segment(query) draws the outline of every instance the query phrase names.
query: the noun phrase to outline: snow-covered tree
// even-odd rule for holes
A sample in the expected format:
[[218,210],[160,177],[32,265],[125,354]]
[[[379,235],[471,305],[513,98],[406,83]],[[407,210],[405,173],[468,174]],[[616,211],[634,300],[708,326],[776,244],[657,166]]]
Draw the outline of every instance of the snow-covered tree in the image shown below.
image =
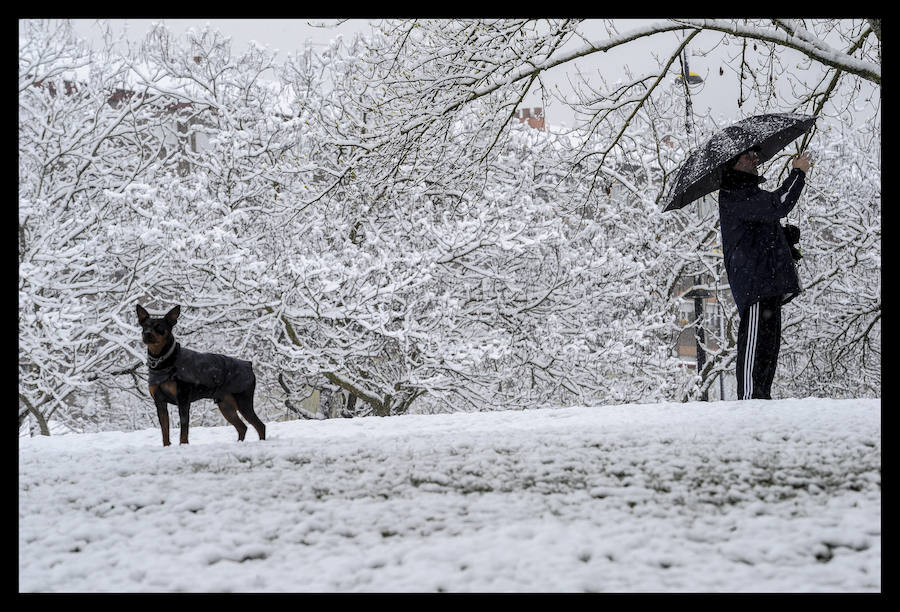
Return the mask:
[[[30,413],[46,432],[51,417],[74,428],[146,426],[154,417],[146,397],[144,355],[133,314],[136,302],[158,312],[182,305],[177,337],[191,347],[251,358],[259,378],[257,404],[268,419],[315,388],[348,398],[343,415],[694,399],[733,366],[737,316],[724,298],[725,326],[700,373],[683,370],[674,356],[685,277],[724,296],[715,209],[709,202],[688,214],[661,214],[659,201],[679,163],[696,141],[723,127],[709,116],[687,116],[693,131],[685,131],[685,96],[670,72],[699,26],[676,20],[590,43],[591,48],[613,47],[638,37],[685,30],[657,71],[574,102],[588,119],[582,131],[537,131],[509,120],[525,94],[566,48],[581,39],[579,20],[390,21],[374,39],[337,40],[325,50],[302,49],[278,64],[271,51],[254,45],[236,52],[227,38],[207,27],[175,39],[163,26],[154,26],[141,45],[124,47],[109,38],[98,52],[90,49],[62,22],[20,22],[19,247],[20,425]],[[850,137],[836,129],[813,136],[824,151],[794,222],[803,228],[803,279],[810,297],[788,315],[778,385],[795,394],[877,394],[880,388],[880,163],[877,113]],[[771,48],[813,45],[821,64],[838,67],[813,84],[796,80],[791,96],[771,100],[758,68],[742,96],[755,105],[813,110],[860,125],[844,91],[874,76],[862,68],[878,52],[861,25],[777,22],[787,42],[764,39],[755,56],[742,49],[741,65],[781,59]],[[819,58],[834,39],[853,39],[852,60]],[[787,152],[766,170],[773,178],[787,163]],[[217,422],[217,414],[194,410],[198,422]],[[704,29],[732,37],[718,21]],[[783,65],[774,73],[795,78]]]
[[[481,133],[499,136],[529,92],[537,92],[546,100],[545,113],[552,102],[568,105],[578,113],[582,123],[573,130],[585,145],[572,150],[562,166],[586,169],[590,188],[577,195],[582,198],[599,190],[611,179],[629,188],[630,179],[613,168],[624,157],[639,165],[646,156],[659,158],[654,165],[664,174],[635,190],[640,197],[659,200],[674,164],[658,155],[664,141],[682,143],[681,156],[713,132],[715,120],[692,113],[690,88],[681,92],[670,86],[675,75],[685,71],[686,50],[703,57],[722,47],[720,75],[732,72],[735,98],[746,114],[783,111],[810,112],[823,118],[820,125],[792,148],[806,147],[822,130],[841,126],[845,132],[860,128],[869,136],[868,151],[873,160],[880,144],[881,29],[879,20],[706,20],[674,19],[649,22],[620,33],[612,21],[605,22],[605,32],[598,35],[582,20],[477,19],[463,20],[387,20],[380,25],[386,42],[377,41],[367,58],[373,67],[372,87],[381,87],[385,93],[371,112],[379,112],[378,129],[370,142],[400,156],[439,146],[446,126],[477,106]],[[553,68],[653,39],[656,67],[636,72],[625,66],[616,81],[608,84],[599,74],[577,75],[571,95],[545,87],[542,78]],[[674,222],[680,239],[669,253],[688,253],[665,284],[669,289],[683,276],[704,278],[717,292],[721,271],[715,259],[717,216],[710,214],[691,230],[694,220],[686,217]],[[683,397],[697,396],[723,370],[733,365],[733,350],[728,350],[729,338],[722,339],[725,350],[717,352],[700,373],[695,389]],[[877,283],[863,293],[877,297],[867,300],[863,320],[877,326],[880,310]],[[856,258],[848,242],[829,241],[835,260],[847,265]],[[680,126],[671,108],[660,114],[664,98],[684,104]],[[772,172],[788,168],[788,152],[772,161]],[[489,136],[481,152],[487,164],[495,141]],[[854,343],[870,334],[851,334]],[[730,324],[736,320],[725,308]],[[845,223],[858,223],[853,215]],[[656,122],[660,129],[647,131]],[[867,255],[879,258],[871,248]],[[656,142],[647,142],[651,132]]]
[[778,384],[793,396],[864,397],[881,396],[881,191],[880,138],[859,128],[852,131],[834,130],[823,135],[819,158],[797,221],[802,228],[800,273],[805,292],[785,321],[785,367],[780,368]]
[[117,331],[123,323],[121,306],[132,302],[136,294],[134,280],[159,264],[159,253],[141,251],[139,244],[114,244],[121,212],[113,201],[129,206],[135,182],[165,162],[158,133],[166,111],[145,91],[123,91],[125,66],[114,57],[91,52],[66,23],[22,21],[20,27],[19,76],[19,201],[18,205],[19,337],[19,423],[30,413],[47,433],[46,422],[58,409],[63,420],[72,413],[67,404],[75,390],[85,386],[90,377],[122,368],[122,353],[137,355]]

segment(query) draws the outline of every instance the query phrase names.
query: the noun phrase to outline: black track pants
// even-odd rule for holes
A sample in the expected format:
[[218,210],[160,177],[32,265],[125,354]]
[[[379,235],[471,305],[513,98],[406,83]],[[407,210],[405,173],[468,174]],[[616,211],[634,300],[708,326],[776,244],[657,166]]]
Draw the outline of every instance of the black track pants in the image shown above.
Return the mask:
[[770,298],[765,298],[753,304],[740,314],[740,322],[738,334],[737,361],[736,369],[737,381],[737,399],[771,399],[771,388],[774,378],[781,337],[781,295]]

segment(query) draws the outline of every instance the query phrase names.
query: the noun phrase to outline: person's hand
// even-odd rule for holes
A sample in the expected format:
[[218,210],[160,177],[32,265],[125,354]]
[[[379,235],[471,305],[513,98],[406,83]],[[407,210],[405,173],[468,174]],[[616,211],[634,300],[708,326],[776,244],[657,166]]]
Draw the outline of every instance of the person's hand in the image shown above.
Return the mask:
[[807,151],[804,151],[802,154],[793,160],[792,165],[793,168],[798,168],[805,173],[807,173],[812,165],[812,161],[811,157]]

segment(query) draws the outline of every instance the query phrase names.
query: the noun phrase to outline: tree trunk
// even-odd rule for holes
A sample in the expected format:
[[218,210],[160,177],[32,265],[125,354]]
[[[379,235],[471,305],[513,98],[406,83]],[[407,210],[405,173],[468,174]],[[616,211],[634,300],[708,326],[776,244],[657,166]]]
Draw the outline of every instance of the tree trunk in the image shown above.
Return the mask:
[[[39,426],[41,435],[50,436],[49,426],[40,411],[35,408],[24,396],[20,394],[19,398],[27,407],[29,413],[33,415]],[[19,425],[21,427],[21,421]]]

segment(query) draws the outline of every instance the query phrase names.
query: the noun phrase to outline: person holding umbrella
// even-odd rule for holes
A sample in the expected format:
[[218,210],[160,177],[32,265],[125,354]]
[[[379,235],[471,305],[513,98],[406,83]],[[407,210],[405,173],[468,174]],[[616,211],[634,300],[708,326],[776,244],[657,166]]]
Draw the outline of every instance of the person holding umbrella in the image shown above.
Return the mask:
[[759,147],[752,147],[729,160],[722,169],[719,202],[720,223],[725,264],[730,286],[740,317],[738,334],[736,371],[738,399],[770,399],[781,339],[781,307],[799,294],[801,290],[794,262],[795,255],[784,228],[779,221],[795,207],[805,183],[806,175],[813,162],[806,151],[793,160],[791,172],[779,188],[772,192],[762,190],[758,185],[766,180],[758,175]]
[[757,173],[759,166],[771,159],[791,142],[810,131],[817,120],[816,116],[793,113],[775,113],[748,117],[715,133],[706,143],[691,152],[681,165],[664,199],[663,212],[677,210],[718,190],[720,222],[724,260],[730,286],[740,317],[736,367],[738,399],[770,398],[781,338],[781,306],[795,297],[801,290],[794,261],[802,256],[792,245],[798,241],[799,230],[792,225],[782,226],[779,221],[793,209],[805,184],[806,175],[813,162],[805,152],[793,160],[790,175],[774,193],[760,189],[758,185],[766,180]]

